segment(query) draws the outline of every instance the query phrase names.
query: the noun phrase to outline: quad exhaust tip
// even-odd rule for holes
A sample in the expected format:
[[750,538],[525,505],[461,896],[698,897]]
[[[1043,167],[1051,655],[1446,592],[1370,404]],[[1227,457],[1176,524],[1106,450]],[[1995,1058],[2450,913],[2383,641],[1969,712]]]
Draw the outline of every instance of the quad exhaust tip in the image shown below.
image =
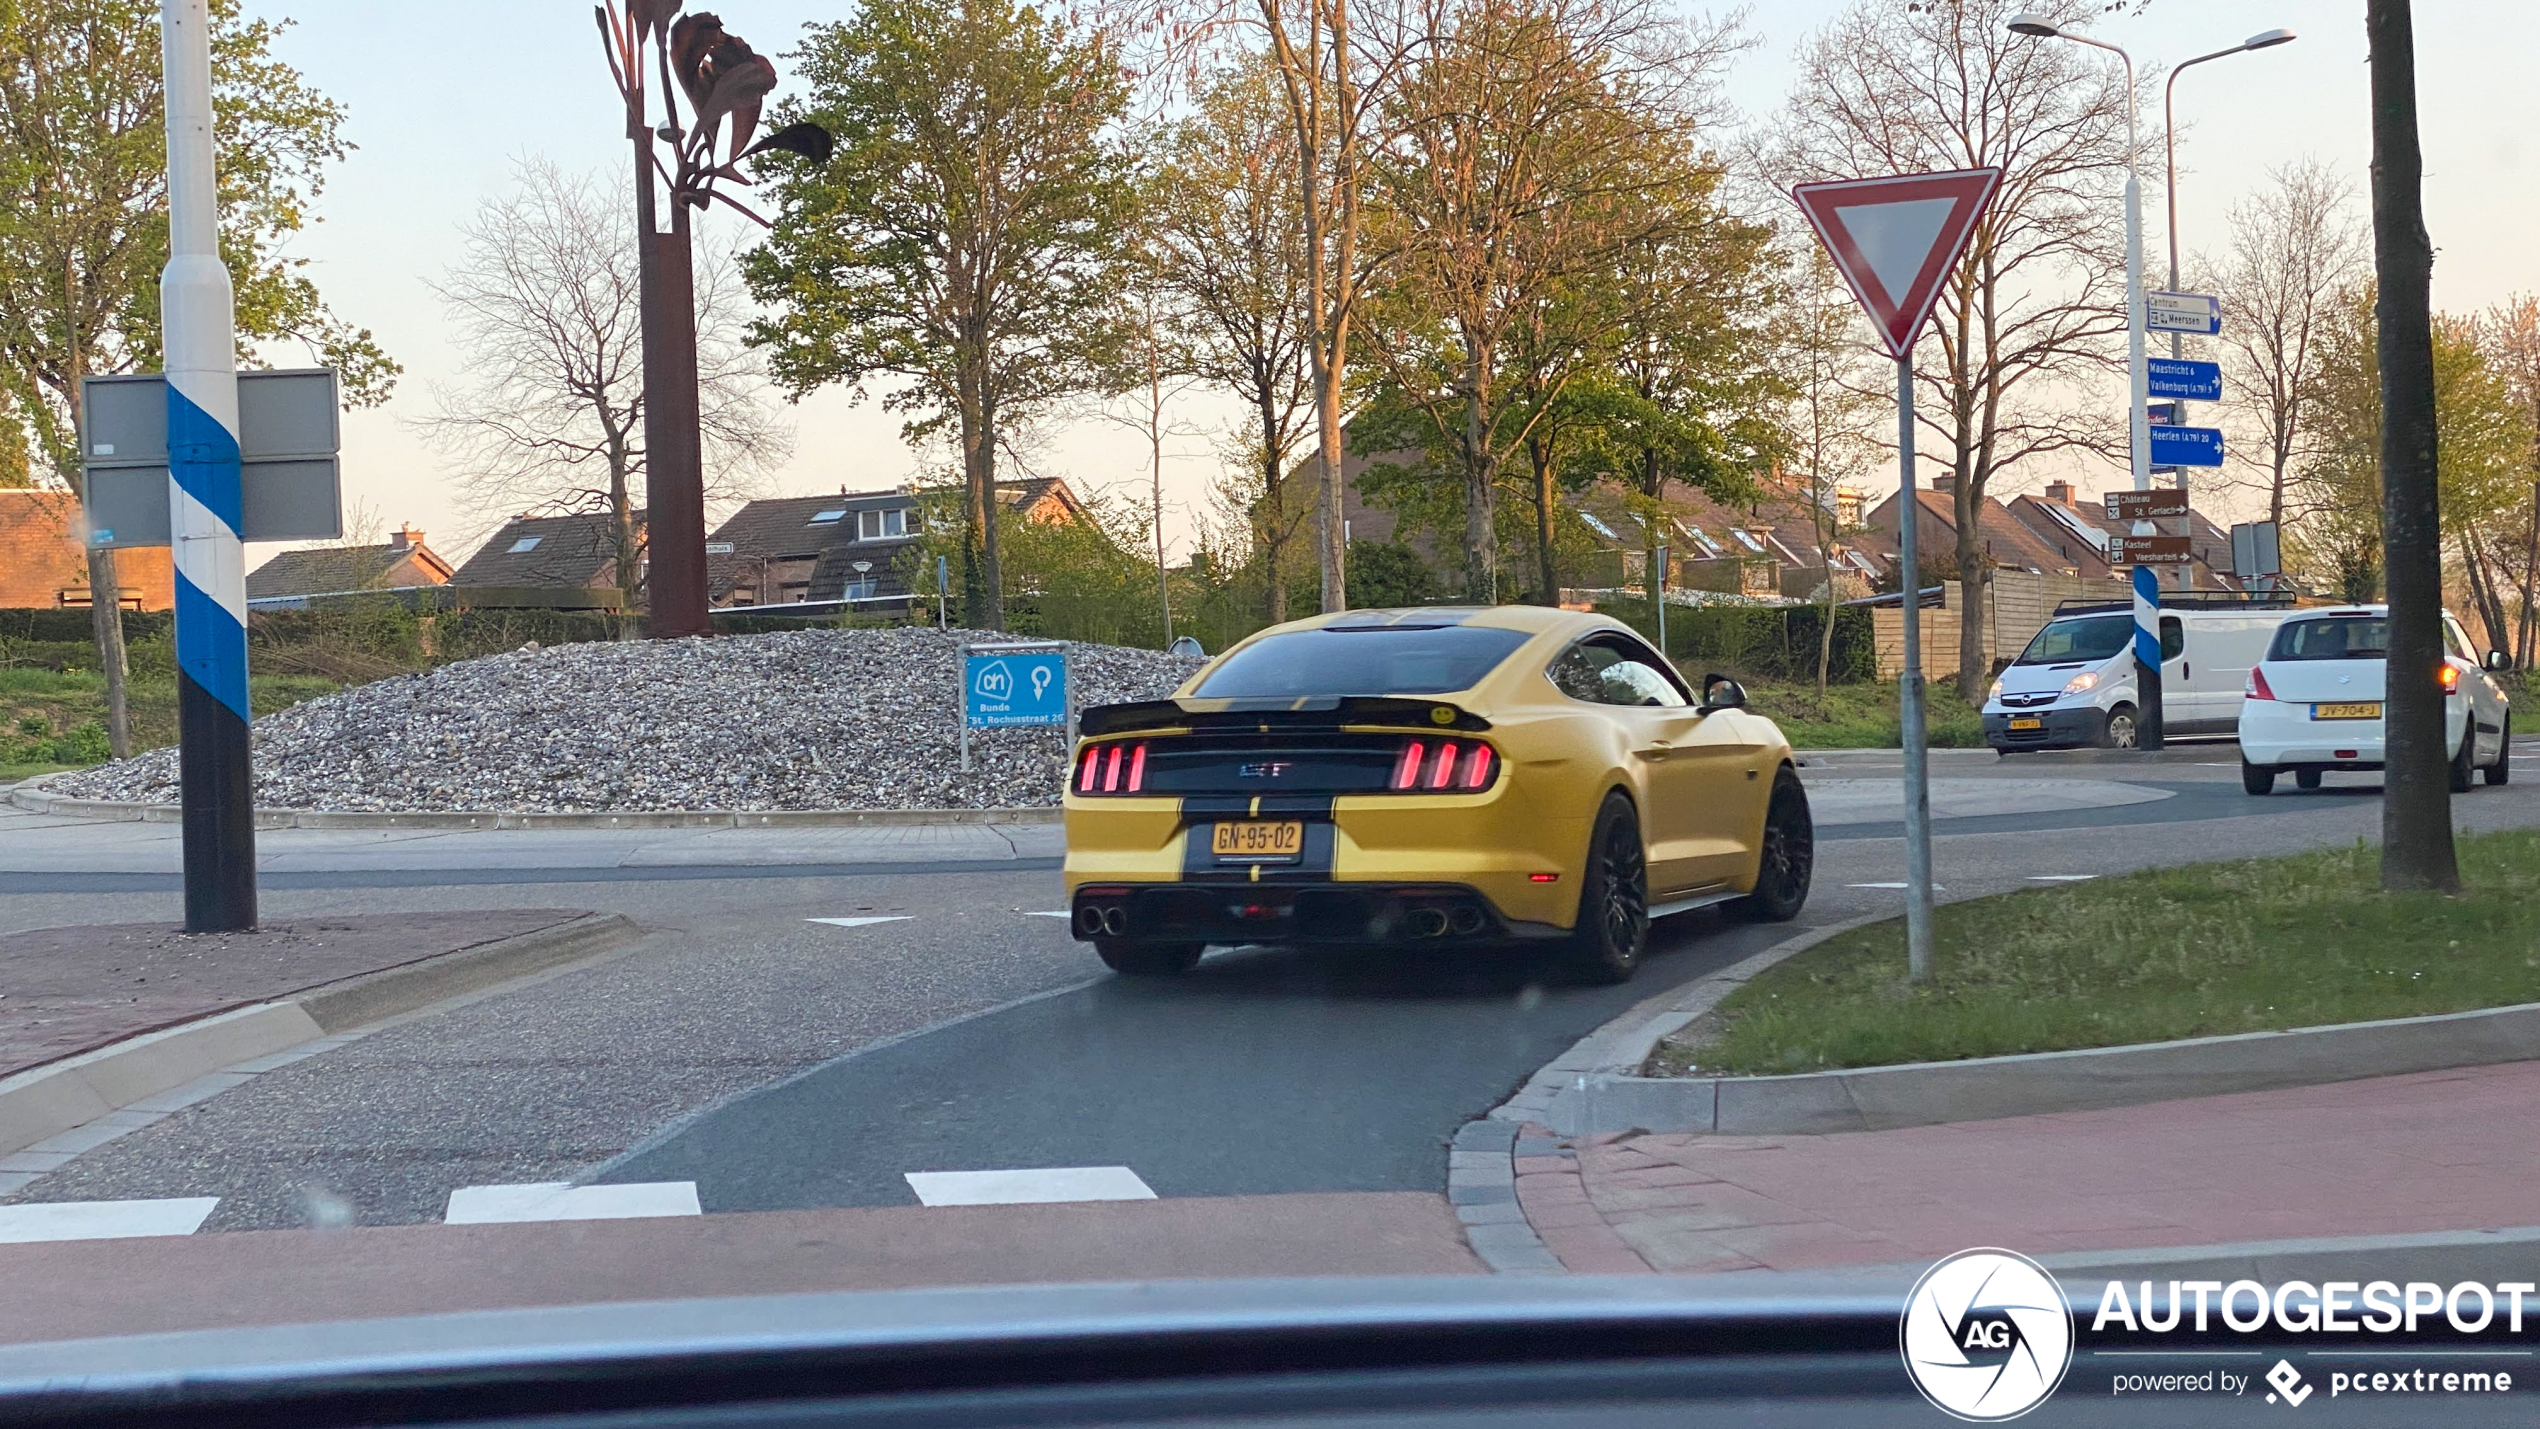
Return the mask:
[[1125,909],[1119,905],[1101,905],[1088,903],[1079,907],[1075,915],[1076,931],[1085,936],[1120,935],[1125,927]]

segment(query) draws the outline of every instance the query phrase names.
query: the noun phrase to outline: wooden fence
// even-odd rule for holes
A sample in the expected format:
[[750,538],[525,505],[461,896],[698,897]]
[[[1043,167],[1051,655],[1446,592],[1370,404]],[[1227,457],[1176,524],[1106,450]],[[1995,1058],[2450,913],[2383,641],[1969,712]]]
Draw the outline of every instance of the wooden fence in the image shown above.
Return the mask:
[[[1997,569],[1985,588],[1985,654],[1988,668],[2015,656],[2051,617],[2058,603],[2067,600],[2130,601],[2130,588],[2118,581]],[[1944,606],[1921,611],[1921,651],[1927,680],[1957,674],[1962,640],[1962,587],[1953,579],[1944,585]],[[1903,614],[1897,607],[1874,608],[1878,673],[1881,679],[1891,679],[1903,670]]]

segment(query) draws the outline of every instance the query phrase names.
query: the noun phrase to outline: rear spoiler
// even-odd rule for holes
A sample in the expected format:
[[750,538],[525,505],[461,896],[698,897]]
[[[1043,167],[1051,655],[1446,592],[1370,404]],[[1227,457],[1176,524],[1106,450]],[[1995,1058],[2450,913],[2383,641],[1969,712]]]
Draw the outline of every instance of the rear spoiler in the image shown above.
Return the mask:
[[1146,730],[1185,729],[1195,732],[1335,731],[1348,726],[1389,726],[1481,732],[1492,728],[1488,720],[1445,701],[1415,698],[1350,696],[1297,699],[1159,700],[1089,706],[1079,715],[1080,734],[1090,737]]

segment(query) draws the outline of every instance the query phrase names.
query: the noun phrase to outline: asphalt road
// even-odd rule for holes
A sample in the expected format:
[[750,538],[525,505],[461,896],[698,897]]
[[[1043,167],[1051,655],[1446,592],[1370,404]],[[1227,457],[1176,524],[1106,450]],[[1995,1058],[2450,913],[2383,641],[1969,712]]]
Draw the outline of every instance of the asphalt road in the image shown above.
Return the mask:
[[[208,1230],[434,1221],[457,1186],[583,1178],[606,1182],[694,1180],[706,1211],[915,1204],[906,1172],[1125,1165],[1161,1196],[1443,1189],[1445,1140],[1570,1044],[1629,1006],[1762,948],[1790,932],[1695,913],[1660,924],[1641,976],[1625,988],[1563,987],[1526,960],[1222,950],[1177,983],[1118,981],[1066,936],[1046,856],[779,866],[542,867],[517,838],[498,863],[398,868],[392,855],[268,876],[267,909],[282,914],[506,906],[578,906],[622,912],[653,931],[624,953],[401,1021],[90,1149],[8,1199],[40,1201],[219,1195]],[[2336,779],[2322,792],[2248,799],[2227,744],[2124,765],[2084,758],[1948,765],[1949,778],[2122,780],[2166,796],[2104,809],[2035,811],[1944,820],[1935,859],[1946,897],[1964,897],[2155,864],[2292,851],[2376,835],[2380,808],[2368,780]],[[67,867],[59,846],[0,878],[0,927],[173,917],[173,887],[159,871]],[[1808,925],[1895,907],[1903,847],[1888,824],[1860,822],[1825,828]],[[2540,787],[2479,789],[2455,806],[2464,827],[2540,824]],[[1876,779],[1891,772],[1868,762],[1810,771],[1812,778]],[[899,919],[846,928],[806,921],[826,917]]]

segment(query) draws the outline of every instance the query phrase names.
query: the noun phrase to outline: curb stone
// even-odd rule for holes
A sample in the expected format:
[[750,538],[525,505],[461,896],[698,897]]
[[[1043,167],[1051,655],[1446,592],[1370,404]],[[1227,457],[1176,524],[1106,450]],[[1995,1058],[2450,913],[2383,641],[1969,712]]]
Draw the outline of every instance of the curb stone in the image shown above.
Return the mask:
[[0,1156],[6,1156],[248,1061],[281,1056],[309,1043],[341,1036],[354,1028],[612,949],[641,935],[641,929],[622,915],[590,913],[569,922],[401,966],[383,969],[136,1036],[0,1078]]
[[[682,810],[606,813],[467,811],[417,812],[257,808],[254,817],[258,829],[628,829],[907,826],[982,824],[1055,824],[1064,821],[1059,805],[968,809],[780,810]],[[105,822],[180,823],[180,805],[74,798],[41,788],[47,774],[4,790],[10,803],[33,812]]]

